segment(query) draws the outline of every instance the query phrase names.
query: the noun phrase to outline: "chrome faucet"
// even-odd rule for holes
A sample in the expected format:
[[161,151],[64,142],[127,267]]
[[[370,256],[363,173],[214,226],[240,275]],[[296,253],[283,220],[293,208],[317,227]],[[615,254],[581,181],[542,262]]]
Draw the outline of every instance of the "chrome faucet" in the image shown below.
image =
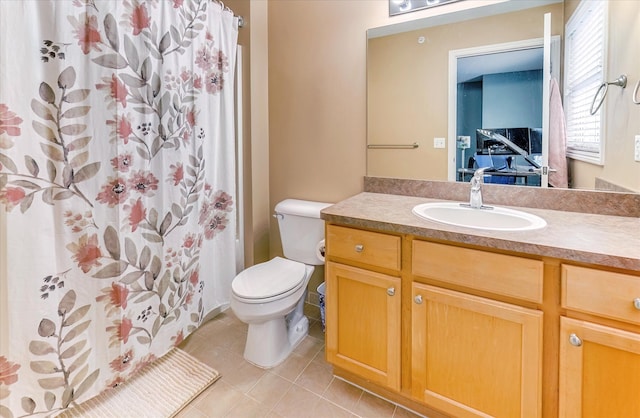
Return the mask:
[[470,182],[471,184],[469,205],[475,209],[479,209],[484,207],[483,203],[481,187],[483,181],[484,175],[484,171],[489,167],[483,167],[485,168],[480,168],[474,172],[474,174]]

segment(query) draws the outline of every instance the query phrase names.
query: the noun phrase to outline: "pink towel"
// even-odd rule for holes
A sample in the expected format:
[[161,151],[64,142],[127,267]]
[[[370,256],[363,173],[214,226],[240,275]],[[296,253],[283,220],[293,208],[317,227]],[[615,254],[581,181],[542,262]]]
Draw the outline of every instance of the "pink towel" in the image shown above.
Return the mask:
[[568,173],[566,153],[566,132],[565,119],[559,87],[555,78],[552,78],[550,85],[549,128],[549,166],[551,170],[549,174],[549,184],[554,187],[564,188],[568,188]]

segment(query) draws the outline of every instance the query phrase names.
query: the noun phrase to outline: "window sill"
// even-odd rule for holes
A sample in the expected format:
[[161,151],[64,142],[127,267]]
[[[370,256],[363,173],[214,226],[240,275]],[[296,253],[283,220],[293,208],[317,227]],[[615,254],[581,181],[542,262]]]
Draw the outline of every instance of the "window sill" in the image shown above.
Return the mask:
[[601,153],[592,153],[584,152],[573,150],[567,150],[567,158],[599,166],[604,166],[603,157]]

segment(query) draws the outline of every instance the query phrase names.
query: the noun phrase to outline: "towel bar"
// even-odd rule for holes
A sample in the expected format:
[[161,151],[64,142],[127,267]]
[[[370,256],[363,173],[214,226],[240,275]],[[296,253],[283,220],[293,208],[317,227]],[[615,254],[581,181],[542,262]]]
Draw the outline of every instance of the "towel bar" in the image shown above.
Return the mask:
[[414,149],[419,147],[419,145],[418,144],[414,142],[413,144],[371,144],[367,145],[368,150],[369,149]]

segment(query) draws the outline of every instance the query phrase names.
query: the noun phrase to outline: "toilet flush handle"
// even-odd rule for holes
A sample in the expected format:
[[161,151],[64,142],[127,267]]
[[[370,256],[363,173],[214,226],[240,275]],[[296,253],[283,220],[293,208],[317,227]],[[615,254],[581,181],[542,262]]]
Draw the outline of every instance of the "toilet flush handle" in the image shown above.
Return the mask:
[[284,219],[284,215],[281,213],[275,212],[272,216],[277,219],[280,220]]

